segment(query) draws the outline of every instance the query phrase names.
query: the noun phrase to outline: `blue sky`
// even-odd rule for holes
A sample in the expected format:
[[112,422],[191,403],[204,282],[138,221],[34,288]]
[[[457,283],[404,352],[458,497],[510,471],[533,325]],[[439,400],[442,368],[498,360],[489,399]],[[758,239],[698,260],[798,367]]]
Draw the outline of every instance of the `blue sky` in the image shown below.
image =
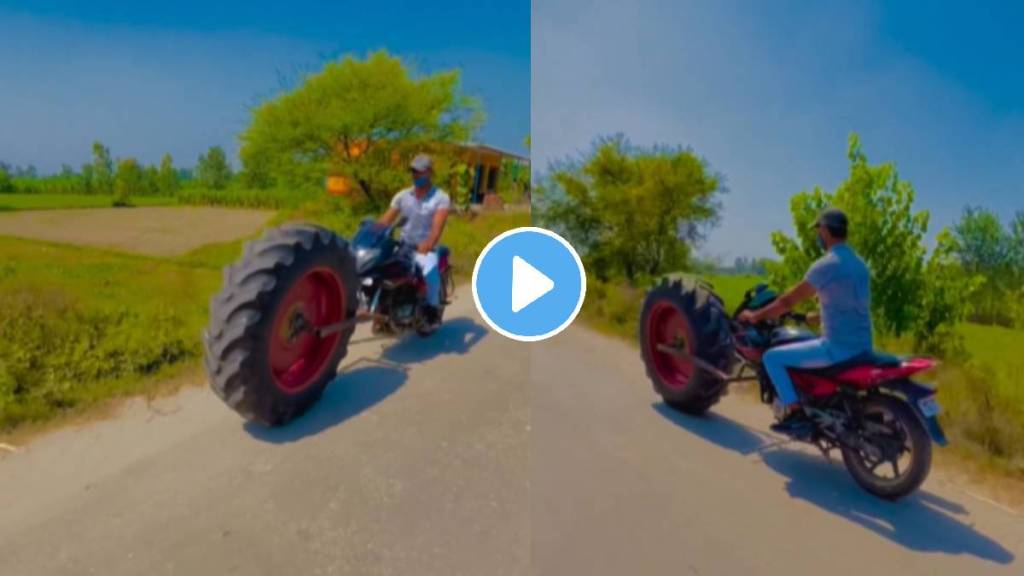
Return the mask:
[[1024,14],[1022,4],[923,2],[706,1],[640,0],[628,3],[563,0],[533,4],[532,118],[534,170],[587,148],[596,135],[623,132],[636,144],[668,143],[690,146],[728,179],[722,225],[711,233],[701,252],[729,261],[737,255],[771,256],[770,231],[791,229],[787,201],[792,194],[819,185],[832,190],[847,174],[845,154],[848,133],[857,131],[870,161],[895,160],[901,176],[915,184],[919,206],[932,212],[931,234],[954,221],[966,203],[984,204],[1008,216],[1024,206],[1024,48],[1018,28]]
[[222,1],[135,2],[34,0],[29,3],[0,1],[0,159],[15,164],[34,164],[43,172],[57,171],[63,162],[77,166],[88,159],[90,142],[98,138],[112,148],[114,156],[134,156],[147,163],[170,151],[180,165],[190,165],[210,145],[222,145],[233,154],[237,149],[236,135],[248,124],[250,106],[279,92],[281,87],[340,55],[384,48],[409,60],[421,72],[461,67],[465,91],[482,99],[488,119],[477,140],[522,153],[529,129],[530,63],[529,1],[384,2]]

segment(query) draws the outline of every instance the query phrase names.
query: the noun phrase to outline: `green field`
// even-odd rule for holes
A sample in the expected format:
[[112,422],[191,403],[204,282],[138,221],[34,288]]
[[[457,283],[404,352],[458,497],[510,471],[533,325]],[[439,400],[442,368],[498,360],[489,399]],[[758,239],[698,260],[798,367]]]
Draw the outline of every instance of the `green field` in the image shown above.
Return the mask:
[[[88,208],[112,207],[113,196],[97,195],[50,194],[0,194],[0,211]],[[157,197],[133,197],[131,201],[136,206],[150,206],[171,205],[176,203],[175,198]]]

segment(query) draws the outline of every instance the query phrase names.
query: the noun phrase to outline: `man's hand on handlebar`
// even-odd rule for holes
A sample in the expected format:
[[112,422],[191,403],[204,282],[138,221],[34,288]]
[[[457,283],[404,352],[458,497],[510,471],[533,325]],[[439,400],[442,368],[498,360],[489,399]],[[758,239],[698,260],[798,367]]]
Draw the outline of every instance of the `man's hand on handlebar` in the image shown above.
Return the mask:
[[737,318],[737,321],[743,324],[757,324],[760,320],[756,312],[749,310],[742,310]]

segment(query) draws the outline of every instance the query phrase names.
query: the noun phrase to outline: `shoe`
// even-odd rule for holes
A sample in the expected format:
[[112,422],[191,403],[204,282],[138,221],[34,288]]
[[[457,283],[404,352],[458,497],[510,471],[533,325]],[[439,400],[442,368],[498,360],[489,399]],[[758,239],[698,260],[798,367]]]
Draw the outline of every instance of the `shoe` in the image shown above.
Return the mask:
[[812,423],[801,408],[792,411],[785,417],[770,426],[770,430],[777,433],[795,437],[803,437],[810,434],[812,427]]
[[440,325],[441,319],[440,308],[428,305],[424,305],[423,310],[423,316],[426,324],[426,328],[431,330],[435,329]]

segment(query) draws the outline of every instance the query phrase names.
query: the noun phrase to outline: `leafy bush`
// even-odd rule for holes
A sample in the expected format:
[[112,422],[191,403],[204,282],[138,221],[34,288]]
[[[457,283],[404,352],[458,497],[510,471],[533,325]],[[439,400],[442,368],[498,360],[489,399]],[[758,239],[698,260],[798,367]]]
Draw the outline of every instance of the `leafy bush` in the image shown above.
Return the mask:
[[186,330],[185,322],[170,307],[159,307],[154,310],[138,310],[127,307],[91,308],[70,293],[59,288],[3,290],[0,300],[0,429],[6,429],[26,419],[41,417],[55,410],[70,408],[88,400],[102,383],[130,376],[143,376],[196,355],[199,351],[197,338]]

